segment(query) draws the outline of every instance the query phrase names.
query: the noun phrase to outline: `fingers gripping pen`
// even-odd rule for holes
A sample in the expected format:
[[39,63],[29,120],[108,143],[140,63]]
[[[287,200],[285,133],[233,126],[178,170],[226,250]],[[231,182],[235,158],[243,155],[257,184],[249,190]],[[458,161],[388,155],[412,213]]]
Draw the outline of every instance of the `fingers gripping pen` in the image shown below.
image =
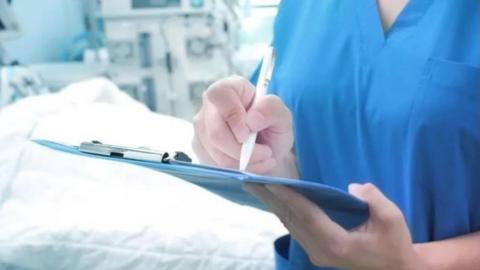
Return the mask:
[[[258,98],[266,94],[271,78],[274,66],[275,58],[275,52],[273,47],[269,47],[265,53],[260,70],[259,76],[256,87],[255,96],[253,102],[254,104]],[[239,166],[239,170],[244,171],[246,168],[249,162],[254,149],[255,143],[256,143],[257,133],[251,133],[243,144],[241,150]]]

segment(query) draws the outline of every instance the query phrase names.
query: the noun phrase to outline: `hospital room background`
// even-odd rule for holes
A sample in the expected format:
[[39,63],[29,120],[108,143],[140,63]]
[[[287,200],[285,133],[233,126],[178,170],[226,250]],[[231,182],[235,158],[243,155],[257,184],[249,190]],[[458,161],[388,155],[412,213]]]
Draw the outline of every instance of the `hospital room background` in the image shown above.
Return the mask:
[[193,135],[192,119],[199,107],[202,94],[212,82],[232,74],[248,77],[253,71],[271,40],[273,22],[279,0],[48,0],[42,1],[0,0],[0,269],[234,269],[273,269],[273,240],[286,232],[280,222],[270,213],[231,202],[205,190],[174,177],[151,170],[104,160],[95,160],[53,151],[34,143],[38,138],[73,145],[95,140],[111,144],[185,152],[197,161],[190,145]]

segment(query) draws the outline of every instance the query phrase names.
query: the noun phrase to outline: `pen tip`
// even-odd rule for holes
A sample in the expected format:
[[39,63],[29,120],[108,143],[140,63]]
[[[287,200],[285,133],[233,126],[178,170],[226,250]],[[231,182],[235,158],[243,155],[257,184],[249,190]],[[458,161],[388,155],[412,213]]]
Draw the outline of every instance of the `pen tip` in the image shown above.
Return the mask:
[[247,167],[251,157],[254,148],[257,135],[257,133],[251,133],[243,144],[241,148],[240,158],[239,165],[239,170],[241,171],[245,171]]
[[247,163],[246,165],[246,163],[244,159],[242,161],[242,159],[240,160],[239,169],[241,171],[245,171]]

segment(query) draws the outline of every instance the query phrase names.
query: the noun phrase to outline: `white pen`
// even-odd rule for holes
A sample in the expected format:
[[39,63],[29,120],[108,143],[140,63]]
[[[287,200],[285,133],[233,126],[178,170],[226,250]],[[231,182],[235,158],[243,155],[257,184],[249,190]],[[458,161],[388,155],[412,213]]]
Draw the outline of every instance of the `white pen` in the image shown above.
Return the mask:
[[[262,62],[259,75],[257,82],[254,100],[253,103],[260,97],[266,94],[273,70],[275,61],[275,51],[273,47],[269,47],[265,53]],[[241,149],[239,166],[239,170],[244,171],[246,168],[249,162],[255,146],[257,135],[257,133],[251,133],[247,138],[243,144]]]

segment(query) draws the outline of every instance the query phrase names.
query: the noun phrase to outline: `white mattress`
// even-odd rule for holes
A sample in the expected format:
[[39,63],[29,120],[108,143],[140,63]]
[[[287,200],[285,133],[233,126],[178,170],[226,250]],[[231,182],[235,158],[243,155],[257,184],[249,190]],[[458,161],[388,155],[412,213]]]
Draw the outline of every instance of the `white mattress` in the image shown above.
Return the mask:
[[138,167],[102,160],[92,159],[55,152],[32,143],[31,139],[49,139],[73,144],[94,139],[109,143],[169,150],[182,150],[192,155],[190,143],[193,132],[190,123],[170,117],[152,113],[120,91],[111,83],[103,78],[72,85],[60,93],[25,99],[0,111],[0,269],[145,269],[273,269],[273,239],[286,232],[273,215],[251,208],[233,204],[213,194],[173,177]]

